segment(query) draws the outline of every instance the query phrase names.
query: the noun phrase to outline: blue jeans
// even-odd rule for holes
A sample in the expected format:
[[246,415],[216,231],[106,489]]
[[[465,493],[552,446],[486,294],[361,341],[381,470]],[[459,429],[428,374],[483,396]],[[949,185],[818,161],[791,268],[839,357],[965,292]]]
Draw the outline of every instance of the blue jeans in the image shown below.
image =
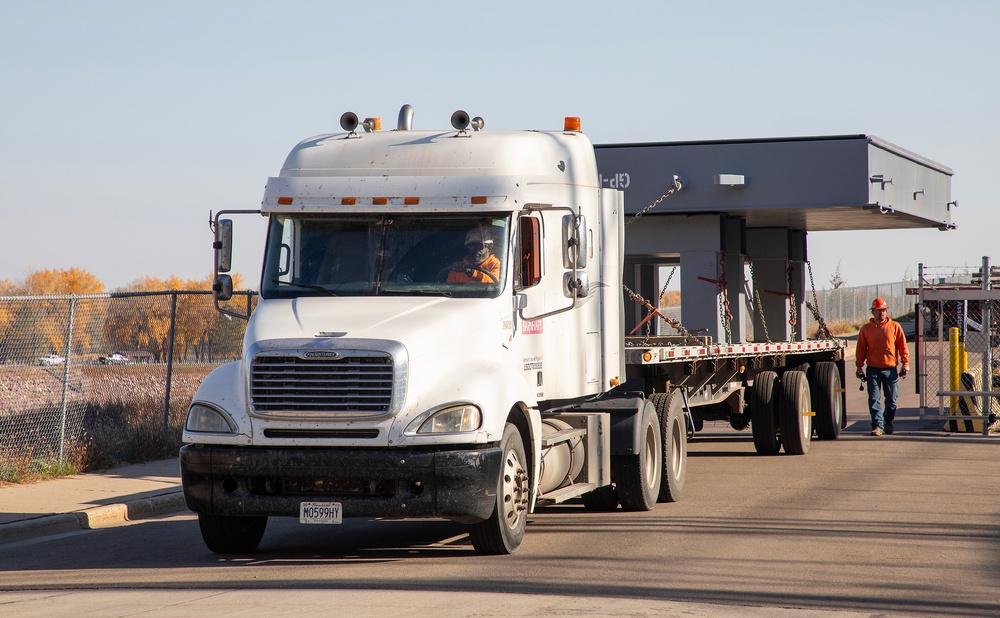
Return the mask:
[[[868,366],[866,370],[866,376],[868,395],[868,401],[872,422],[872,429],[884,430],[886,425],[892,425],[897,410],[898,390],[898,372],[896,367],[888,368],[875,368]],[[883,393],[885,398],[885,406],[884,411],[880,400]]]

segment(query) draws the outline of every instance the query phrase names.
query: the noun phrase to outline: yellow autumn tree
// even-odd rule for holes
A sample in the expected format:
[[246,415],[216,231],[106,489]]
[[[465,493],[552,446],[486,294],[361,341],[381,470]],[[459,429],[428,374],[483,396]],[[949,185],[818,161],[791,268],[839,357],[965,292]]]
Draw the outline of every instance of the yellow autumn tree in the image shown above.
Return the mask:
[[[48,269],[29,272],[21,289],[27,294],[40,296],[98,294],[104,292],[104,285],[99,279],[84,269],[75,267],[68,269]],[[59,299],[41,301],[36,303],[32,310],[36,336],[35,340],[40,353],[65,353],[69,319],[70,300]],[[88,310],[81,306],[74,309],[74,340],[73,351],[87,351],[91,346],[96,325],[103,321],[103,316]]]

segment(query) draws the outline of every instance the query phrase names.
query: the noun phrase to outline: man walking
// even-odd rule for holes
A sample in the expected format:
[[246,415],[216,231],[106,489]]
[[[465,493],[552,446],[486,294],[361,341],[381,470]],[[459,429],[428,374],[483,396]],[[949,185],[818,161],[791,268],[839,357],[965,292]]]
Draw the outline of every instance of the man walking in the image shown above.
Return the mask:
[[[893,422],[897,408],[898,390],[898,378],[906,376],[909,370],[909,355],[905,336],[900,325],[888,317],[888,306],[883,298],[875,298],[871,308],[873,318],[860,329],[856,351],[857,377],[867,383],[869,408],[872,421],[871,436],[878,436],[893,433]],[[884,412],[880,399],[883,393],[885,398]]]

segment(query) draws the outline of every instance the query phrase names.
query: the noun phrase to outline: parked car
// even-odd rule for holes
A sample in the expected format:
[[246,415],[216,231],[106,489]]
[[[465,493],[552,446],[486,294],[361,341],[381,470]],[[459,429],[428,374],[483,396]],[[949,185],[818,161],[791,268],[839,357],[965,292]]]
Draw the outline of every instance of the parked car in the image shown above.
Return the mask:
[[131,362],[129,358],[119,353],[114,353],[110,355],[98,358],[101,364],[126,364]]
[[65,363],[65,358],[55,354],[51,354],[44,357],[38,358],[37,364],[45,366],[61,365]]

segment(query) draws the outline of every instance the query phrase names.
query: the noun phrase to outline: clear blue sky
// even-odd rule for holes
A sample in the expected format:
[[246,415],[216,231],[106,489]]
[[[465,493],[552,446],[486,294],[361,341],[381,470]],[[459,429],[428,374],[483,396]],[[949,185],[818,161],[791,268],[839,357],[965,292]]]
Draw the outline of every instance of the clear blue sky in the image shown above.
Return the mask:
[[[304,137],[338,130],[342,111],[383,118],[391,126],[402,103],[415,105],[415,128],[446,128],[451,112],[460,108],[485,118],[487,129],[560,129],[564,115],[582,116],[584,130],[596,143],[857,134],[872,134],[954,169],[955,231],[917,230],[810,234],[810,256],[818,287],[825,287],[838,264],[849,286],[897,281],[921,262],[932,266],[978,267],[984,254],[999,263],[997,183],[1000,93],[1000,1],[690,2],[365,2],[71,2],[7,0],[0,25],[0,206],[2,210],[0,279],[21,279],[34,269],[83,267],[113,288],[143,276],[203,278],[211,272],[209,210],[258,208],[266,177],[276,175],[289,149]],[[243,241],[235,265],[256,286],[262,225],[237,227]]]

